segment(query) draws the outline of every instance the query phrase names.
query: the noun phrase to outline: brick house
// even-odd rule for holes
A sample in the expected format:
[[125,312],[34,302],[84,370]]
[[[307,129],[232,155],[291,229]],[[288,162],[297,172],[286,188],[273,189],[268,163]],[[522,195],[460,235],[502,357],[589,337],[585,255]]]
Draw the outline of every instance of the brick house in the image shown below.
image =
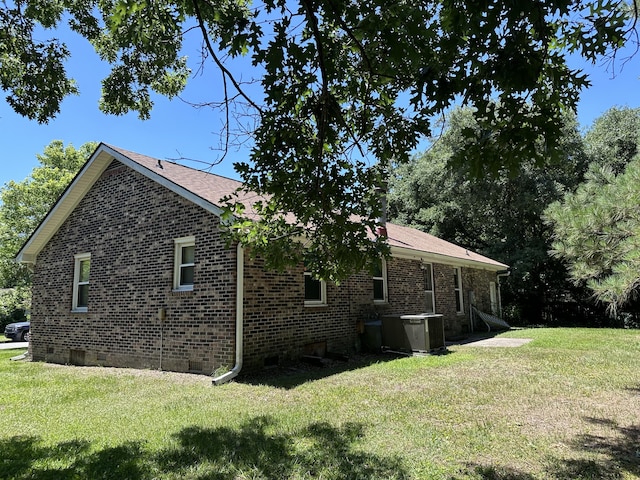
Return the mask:
[[422,232],[389,223],[387,229],[392,257],[381,261],[376,276],[359,272],[338,286],[312,279],[301,266],[284,274],[265,270],[260,259],[252,260],[242,247],[226,248],[219,229],[219,199],[235,190],[240,183],[226,178],[101,144],[17,255],[18,260],[33,268],[33,290],[31,354],[34,361],[160,369],[208,374],[230,368],[252,370],[298,357],[310,345],[322,344],[334,352],[352,352],[357,341],[356,323],[376,314],[436,312],[444,315],[446,334],[453,335],[470,330],[469,298],[484,311],[499,311],[498,274],[508,266]]

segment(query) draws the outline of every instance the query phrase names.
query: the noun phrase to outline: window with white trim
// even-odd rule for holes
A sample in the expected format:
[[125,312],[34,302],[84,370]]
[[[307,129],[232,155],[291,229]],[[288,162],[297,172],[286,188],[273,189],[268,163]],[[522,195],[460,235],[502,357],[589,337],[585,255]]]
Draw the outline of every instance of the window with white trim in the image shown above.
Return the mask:
[[373,275],[373,297],[374,303],[387,303],[387,273],[386,262],[384,258],[377,260],[374,266]]
[[73,285],[72,306],[72,310],[78,312],[86,312],[88,308],[89,280],[90,270],[90,253],[84,253],[74,255],[74,276]]
[[327,304],[326,295],[326,281],[314,278],[311,272],[305,270],[304,275],[304,285],[305,289],[304,306],[323,306]]
[[464,313],[463,298],[462,282],[461,271],[461,267],[454,267],[454,272],[453,279],[455,296],[456,306],[456,313]]
[[433,280],[433,275],[432,264],[428,263],[422,265],[424,273],[425,281],[425,296],[426,302],[425,309],[425,313],[435,313],[434,285]]
[[193,290],[194,281],[195,259],[195,237],[191,236],[174,239],[175,248],[174,261],[174,283],[173,288],[177,291],[189,291]]

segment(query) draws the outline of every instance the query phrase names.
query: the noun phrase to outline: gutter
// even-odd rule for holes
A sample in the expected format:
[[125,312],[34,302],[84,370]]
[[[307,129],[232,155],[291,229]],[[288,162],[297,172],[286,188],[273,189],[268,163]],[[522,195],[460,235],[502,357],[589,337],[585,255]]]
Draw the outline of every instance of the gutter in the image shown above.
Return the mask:
[[235,350],[236,354],[235,365],[230,371],[212,379],[213,386],[217,386],[225,383],[236,377],[241,371],[243,364],[243,312],[244,290],[244,250],[239,242],[237,248],[236,294],[236,341]]
[[503,269],[508,266],[498,262],[494,263],[489,263],[479,259],[467,259],[439,253],[425,252],[406,247],[390,245],[391,256],[395,258],[401,258],[413,260],[419,260],[430,263],[439,263],[448,265],[494,271],[497,273],[509,272]]

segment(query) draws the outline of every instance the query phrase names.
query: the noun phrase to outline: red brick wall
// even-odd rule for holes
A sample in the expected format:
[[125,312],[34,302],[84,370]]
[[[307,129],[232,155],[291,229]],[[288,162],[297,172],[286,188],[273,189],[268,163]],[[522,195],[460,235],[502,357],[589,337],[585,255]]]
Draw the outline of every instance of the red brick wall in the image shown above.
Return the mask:
[[[160,368],[178,371],[192,371],[209,374],[220,367],[233,367],[235,357],[236,249],[226,249],[220,235],[217,217],[115,161],[98,181],[38,256],[34,274],[32,321],[32,353],[34,359],[62,363]],[[351,352],[357,344],[356,323],[374,316],[395,313],[422,313],[425,309],[424,274],[419,261],[393,258],[387,262],[388,302],[380,305],[373,302],[373,280],[368,273],[358,273],[340,285],[327,284],[327,306],[304,306],[304,278],[302,266],[284,274],[265,271],[260,259],[253,260],[245,253],[244,292],[244,364],[247,371],[275,362],[286,362],[308,351],[308,345],[325,345],[329,351]],[[484,296],[488,305],[489,281],[495,281],[495,274],[463,268],[463,287],[465,291],[465,315],[456,315],[452,266],[433,264],[436,313],[444,313],[448,333],[459,333],[468,322],[468,292],[473,289],[477,300]],[[174,238],[195,236],[195,284],[192,292],[173,292]],[[91,253],[91,264],[88,313],[71,313],[74,262],[74,254]],[[162,325],[156,316],[160,307],[166,310],[166,318]]]

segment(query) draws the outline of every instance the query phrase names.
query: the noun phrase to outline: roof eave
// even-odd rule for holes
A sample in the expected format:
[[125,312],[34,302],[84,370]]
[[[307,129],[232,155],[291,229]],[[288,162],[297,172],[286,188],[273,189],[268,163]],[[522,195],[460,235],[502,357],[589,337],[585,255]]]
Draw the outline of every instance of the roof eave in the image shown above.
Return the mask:
[[136,162],[105,144],[101,143],[80,170],[17,254],[15,259],[20,263],[35,265],[38,254],[51,239],[110,164],[113,160],[117,160],[135,171],[156,182],[217,216],[221,215],[222,209],[218,206],[209,202]]
[[497,271],[508,269],[508,265],[497,262],[486,262],[469,258],[468,259],[430,252],[427,252],[404,247],[392,246],[390,248],[392,257],[425,261],[429,263],[437,263],[455,266]]

